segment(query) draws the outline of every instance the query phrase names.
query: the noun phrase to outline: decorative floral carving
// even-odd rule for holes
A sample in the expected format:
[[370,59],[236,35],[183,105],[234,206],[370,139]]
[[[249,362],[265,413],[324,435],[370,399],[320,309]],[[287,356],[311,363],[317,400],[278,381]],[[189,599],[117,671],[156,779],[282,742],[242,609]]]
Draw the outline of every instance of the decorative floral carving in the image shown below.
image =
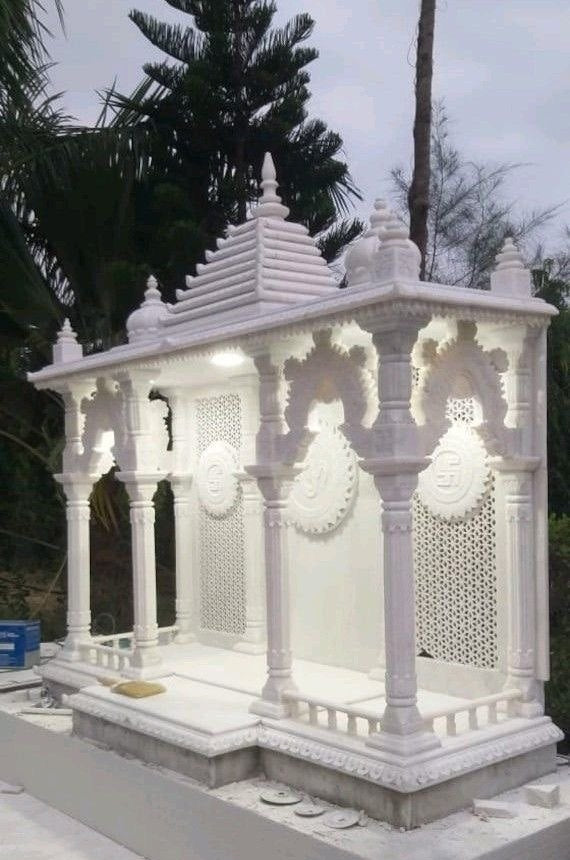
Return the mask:
[[463,424],[454,424],[445,434],[432,454],[432,462],[428,468],[420,474],[418,482],[418,494],[421,501],[432,514],[448,519],[461,518],[478,508],[485,494],[490,476],[485,449],[481,440],[470,427]]
[[257,732],[256,727],[229,732],[216,736],[206,735],[187,727],[145,714],[124,706],[120,706],[82,693],[77,693],[71,698],[69,703],[75,711],[116,724],[176,746],[191,750],[205,756],[213,756],[238,749],[255,745],[257,740]]
[[220,440],[212,443],[204,450],[199,460],[197,470],[197,484],[200,501],[205,510],[211,515],[217,517],[223,517],[232,509],[237,499],[239,483],[236,473],[238,466],[237,450],[225,442]]
[[258,731],[258,745],[270,749],[276,749],[293,757],[314,762],[328,768],[355,775],[368,781],[403,792],[410,792],[431,784],[436,784],[495,762],[501,761],[528,751],[555,743],[563,737],[562,732],[545,717],[529,728],[499,739],[485,739],[484,730],[479,732],[479,744],[455,752],[441,751],[438,757],[425,762],[403,766],[387,764],[368,753],[365,747],[360,753],[353,748],[344,749],[337,745],[333,747],[309,737],[294,735],[286,731],[262,725]]
[[120,398],[117,394],[112,384],[101,378],[97,380],[96,390],[92,397],[83,401],[82,408],[84,419],[82,467],[85,472],[96,474],[106,474],[120,458],[119,446],[119,439],[125,431],[120,429],[122,425],[122,406]]
[[284,377],[290,384],[284,416],[290,431],[284,438],[284,447],[295,454],[309,438],[307,425],[309,413],[314,402],[330,403],[337,399],[341,400],[344,409],[345,423],[339,428],[358,451],[362,444],[364,436],[369,435],[369,430],[362,425],[367,412],[373,383],[365,367],[366,355],[363,348],[356,346],[348,350],[333,342],[330,328],[313,333],[314,347],[302,361],[290,359],[284,363]]
[[303,472],[296,478],[289,497],[288,520],[300,530],[309,533],[325,533],[336,529],[348,513],[354,497],[357,481],[356,458],[346,439],[338,429],[323,421],[309,448],[305,459]]
[[429,365],[422,374],[420,384],[415,394],[415,401],[424,422],[422,426],[426,453],[430,451],[450,425],[446,414],[449,396],[458,396],[456,391],[458,384],[464,389],[462,397],[469,388],[469,394],[475,395],[481,404],[483,412],[483,421],[475,428],[491,454],[503,455],[508,448],[512,433],[504,426],[508,408],[500,374],[502,350],[485,352],[475,340],[476,327],[473,322],[461,321],[458,325],[458,338],[446,344],[440,352],[432,356]]

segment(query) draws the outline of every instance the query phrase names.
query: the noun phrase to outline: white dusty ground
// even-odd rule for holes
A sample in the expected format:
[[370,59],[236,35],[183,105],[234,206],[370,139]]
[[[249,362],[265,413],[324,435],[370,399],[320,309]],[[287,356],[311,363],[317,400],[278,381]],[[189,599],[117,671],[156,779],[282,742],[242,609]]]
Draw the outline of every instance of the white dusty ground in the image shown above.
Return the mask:
[[[366,825],[343,830],[330,830],[319,818],[301,819],[294,814],[294,807],[265,807],[261,812],[273,820],[312,835],[363,860],[379,860],[384,857],[396,860],[481,860],[489,858],[520,860],[528,858],[521,847],[512,854],[502,854],[501,849],[553,822],[567,820],[570,813],[570,769],[567,765],[556,774],[537,780],[532,784],[550,784],[554,782],[561,784],[561,804],[554,811],[527,805],[524,801],[524,792],[522,788],[499,795],[494,799],[512,804],[516,818],[482,820],[469,812],[460,812],[412,831],[404,832],[366,818]],[[224,799],[230,799],[241,806],[260,811],[259,790],[267,784],[257,779],[236,785],[230,785],[216,790],[215,794]],[[551,854],[546,840],[539,853],[531,855],[534,860],[570,860],[570,837],[566,842],[566,850],[561,855],[559,844]],[[319,805],[333,809],[331,805],[318,801]]]
[[[72,738],[64,740],[70,729],[69,716],[41,715],[21,715],[27,724],[39,725],[51,731],[43,734],[42,746],[47,740],[46,734],[61,738],[66,755],[70,753],[69,743],[86,751],[80,754],[81,768],[95,766],[91,778],[100,781],[95,772],[104,756],[104,770],[112,784],[126,778],[134,793],[145,786],[140,802],[148,791],[165,803],[167,797],[187,810],[192,819],[185,831],[172,840],[188,846],[187,850],[166,851],[149,848],[149,856],[154,860],[166,857],[176,860],[234,860],[226,845],[223,857],[212,851],[211,839],[215,839],[227,820],[248,832],[251,860],[267,860],[268,855],[283,860],[311,860],[323,857],[341,860],[375,860],[384,857],[399,860],[570,860],[570,766],[559,766],[557,773],[536,781],[545,784],[556,782],[561,785],[561,804],[552,810],[527,805],[522,788],[496,797],[514,805],[515,818],[482,820],[467,812],[461,812],[411,832],[401,832],[381,823],[367,820],[365,825],[341,831],[327,828],[321,818],[303,819],[295,815],[294,807],[271,807],[260,801],[260,791],[269,786],[263,779],[254,779],[209,791],[178,775],[94,748]],[[142,855],[133,853],[25,794],[0,795],[0,831],[6,856],[16,860],[134,860]],[[199,828],[211,833],[202,844],[195,844],[196,820],[190,811],[197,799],[196,791],[203,797],[215,821],[207,823],[201,818]],[[22,705],[5,703],[0,709],[14,714]],[[155,802],[141,816],[155,815]],[[139,844],[136,849],[146,855],[146,847]],[[152,827],[161,827],[159,815]],[[175,836],[169,831],[165,815],[165,833]]]
[[[561,804],[555,811],[533,807],[524,802],[522,789],[506,793],[496,798],[513,803],[517,818],[482,820],[467,812],[459,813],[411,832],[398,832],[386,825],[368,820],[364,825],[341,831],[329,829],[320,818],[306,819],[295,816],[294,807],[271,807],[259,801],[260,790],[269,787],[263,780],[252,780],[236,785],[227,786],[212,793],[227,801],[251,810],[277,823],[314,837],[363,860],[377,860],[382,856],[405,860],[470,860],[504,855],[494,853],[545,825],[568,815],[570,803],[570,768],[559,768],[555,781],[561,784]],[[141,855],[132,852],[86,826],[25,793],[15,795],[1,793],[4,786],[0,781],[0,832],[2,836],[2,853],[14,860],[141,860]],[[546,842],[536,860],[569,860],[570,843],[566,853],[551,853]],[[545,777],[536,783],[553,783],[553,777]],[[528,856],[514,853],[513,858]],[[323,807],[334,808],[318,801]],[[290,860],[305,860],[296,857]]]

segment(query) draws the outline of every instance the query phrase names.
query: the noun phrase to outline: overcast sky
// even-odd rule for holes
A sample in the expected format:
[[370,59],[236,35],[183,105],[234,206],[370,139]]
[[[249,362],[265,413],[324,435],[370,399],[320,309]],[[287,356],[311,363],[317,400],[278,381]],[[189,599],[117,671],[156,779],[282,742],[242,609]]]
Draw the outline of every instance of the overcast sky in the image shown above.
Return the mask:
[[[509,184],[509,194],[524,210],[563,202],[564,206],[547,236],[550,246],[558,245],[562,225],[570,222],[570,94],[570,2],[560,0],[439,0],[436,22],[434,96],[445,100],[455,144],[468,158],[481,162],[526,162]],[[368,217],[374,197],[389,195],[389,169],[397,164],[409,167],[412,148],[414,38],[417,24],[418,0],[277,0],[279,23],[301,11],[309,12],[317,23],[311,42],[321,54],[311,66],[311,115],[320,117],[343,136],[347,161],[365,200],[357,211]],[[100,112],[95,90],[103,88],[117,78],[119,88],[127,93],[140,81],[142,63],[159,55],[127,17],[133,6],[169,21],[190,20],[159,0],[65,0],[66,36],[62,35],[56,20],[51,18],[51,56],[56,65],[52,73],[55,91],[65,91],[64,106],[81,122],[91,123]]]

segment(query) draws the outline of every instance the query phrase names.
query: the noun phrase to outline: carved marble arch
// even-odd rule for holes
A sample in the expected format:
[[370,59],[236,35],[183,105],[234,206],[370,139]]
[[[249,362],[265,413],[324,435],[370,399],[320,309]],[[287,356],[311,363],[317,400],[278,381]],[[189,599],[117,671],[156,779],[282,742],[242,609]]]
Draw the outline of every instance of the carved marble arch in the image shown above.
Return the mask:
[[366,352],[359,345],[348,349],[332,341],[332,331],[327,329],[313,333],[314,345],[304,359],[289,358],[284,365],[284,377],[290,385],[284,415],[288,428],[283,441],[288,460],[302,459],[312,437],[308,425],[310,412],[313,405],[319,402],[327,404],[340,399],[344,413],[344,422],[339,428],[357,454],[364,454],[366,441],[370,432],[363,422],[369,407],[369,399],[374,388],[374,381],[366,366]]
[[100,477],[105,474],[116,465],[120,466],[122,433],[122,402],[112,383],[101,378],[97,380],[96,389],[92,397],[83,402],[82,410],[85,416],[85,420],[82,440],[83,448],[81,459],[81,468],[86,473]]
[[424,454],[431,454],[435,446],[451,425],[445,413],[449,398],[456,396],[457,385],[461,385],[462,397],[471,395],[478,400],[482,413],[481,422],[473,426],[490,455],[505,456],[511,447],[512,430],[505,426],[508,405],[504,395],[501,374],[507,369],[507,356],[501,348],[486,352],[475,340],[476,328],[475,324],[464,322],[458,324],[458,338],[445,344],[439,352],[435,341],[426,341],[423,350],[424,369],[415,399]]

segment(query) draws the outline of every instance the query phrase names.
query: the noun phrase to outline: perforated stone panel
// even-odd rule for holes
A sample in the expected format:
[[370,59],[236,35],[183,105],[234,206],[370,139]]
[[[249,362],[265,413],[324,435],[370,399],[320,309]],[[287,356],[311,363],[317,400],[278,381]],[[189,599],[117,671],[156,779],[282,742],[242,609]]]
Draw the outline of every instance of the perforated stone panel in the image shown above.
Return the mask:
[[[460,520],[445,520],[429,512],[416,495],[413,504],[414,528],[414,556],[416,595],[416,631],[418,652],[424,652],[439,660],[484,668],[496,668],[498,657],[497,626],[496,506],[494,482],[492,481],[478,509]],[[447,414],[452,423],[469,424],[476,420],[480,405],[471,398],[449,400]]]
[[[241,494],[239,492],[236,503],[224,517],[213,516],[200,505],[200,605],[201,627],[206,630],[241,635],[245,629],[245,568],[243,510]],[[236,394],[224,394],[216,397],[199,399],[197,403],[197,436],[199,456],[212,442],[223,441],[230,445],[240,454],[242,430],[241,398]]]
[[446,410],[446,417],[453,423],[472,425],[478,418],[480,414],[480,408],[478,403],[474,397],[465,397],[463,398],[449,398]]

